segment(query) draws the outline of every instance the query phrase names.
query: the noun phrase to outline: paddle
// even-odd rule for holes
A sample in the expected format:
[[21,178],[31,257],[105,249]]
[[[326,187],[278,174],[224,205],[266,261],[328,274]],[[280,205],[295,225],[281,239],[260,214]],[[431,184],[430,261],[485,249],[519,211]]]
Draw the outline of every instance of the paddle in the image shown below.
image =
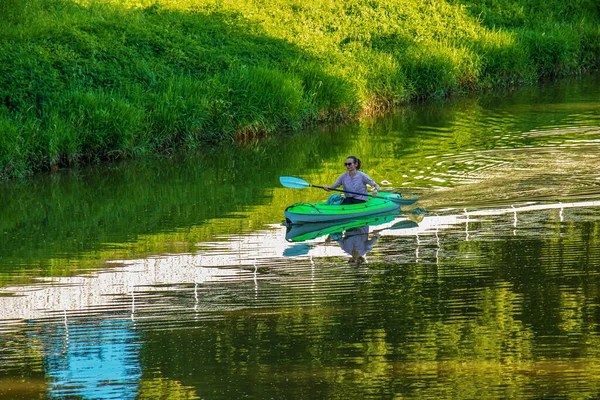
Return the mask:
[[[280,179],[281,184],[285,187],[298,189],[302,189],[310,187],[314,187],[323,189],[325,187],[311,184],[300,178],[288,176],[281,176]],[[418,199],[414,199],[392,198],[387,197],[385,200],[389,200],[393,202],[402,206],[410,205],[415,203]],[[328,189],[335,191],[351,194],[360,195],[364,195],[363,193],[359,193],[337,189]],[[370,197],[374,197],[370,194],[366,195]]]
[[414,228],[419,226],[417,222],[410,220],[404,220],[394,224],[388,228],[386,228],[390,230],[401,229],[409,229]]

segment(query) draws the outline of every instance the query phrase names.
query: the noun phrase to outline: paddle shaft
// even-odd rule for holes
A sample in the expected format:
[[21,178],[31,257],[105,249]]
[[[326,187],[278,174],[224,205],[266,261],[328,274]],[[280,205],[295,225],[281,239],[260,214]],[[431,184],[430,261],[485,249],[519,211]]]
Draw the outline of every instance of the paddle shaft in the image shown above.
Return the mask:
[[329,189],[325,189],[325,187],[311,184],[312,188],[313,187],[321,188],[327,190],[336,191],[344,193],[358,195],[362,196],[366,196],[373,197],[372,194],[368,193],[367,194],[349,191],[345,191],[345,190],[331,188]]
[[[416,202],[418,200],[416,199],[404,199],[400,198],[400,199],[391,198],[387,197],[389,198],[381,198],[384,200],[393,202],[402,206],[407,206],[412,204]],[[314,185],[313,184],[309,184],[311,187],[322,188],[322,189],[336,191],[349,194],[353,194],[363,196],[367,196],[372,198],[376,198],[370,193],[366,194],[355,192],[347,191],[339,189],[335,189],[331,188],[330,189],[326,189],[322,186]]]

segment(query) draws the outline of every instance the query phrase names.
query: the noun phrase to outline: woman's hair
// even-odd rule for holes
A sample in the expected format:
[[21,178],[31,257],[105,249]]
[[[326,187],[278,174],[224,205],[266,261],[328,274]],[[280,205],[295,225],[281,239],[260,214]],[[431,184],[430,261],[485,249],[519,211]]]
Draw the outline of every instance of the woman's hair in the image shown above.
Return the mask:
[[361,166],[361,161],[355,156],[348,156],[347,159],[352,159],[353,161],[356,165],[356,169],[359,170]]

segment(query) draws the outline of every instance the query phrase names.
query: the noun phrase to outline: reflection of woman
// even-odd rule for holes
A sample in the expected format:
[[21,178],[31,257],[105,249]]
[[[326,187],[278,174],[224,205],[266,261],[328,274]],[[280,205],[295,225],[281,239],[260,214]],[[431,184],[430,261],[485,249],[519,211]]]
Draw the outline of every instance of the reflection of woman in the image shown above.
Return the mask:
[[379,185],[366,174],[360,171],[361,163],[360,159],[354,156],[350,156],[346,159],[345,164],[347,171],[339,177],[333,185],[329,186],[324,186],[325,191],[326,190],[334,189],[342,185],[345,191],[355,192],[360,194],[350,194],[346,193],[344,201],[340,204],[355,204],[367,202],[368,197],[367,184],[374,187],[372,194],[376,198]]
[[379,237],[379,234],[374,234],[370,240],[369,237],[369,226],[362,226],[364,227],[350,229],[345,232],[343,237],[338,242],[341,248],[352,257],[349,261],[351,263],[362,263],[366,261],[364,256],[371,251],[373,246]]

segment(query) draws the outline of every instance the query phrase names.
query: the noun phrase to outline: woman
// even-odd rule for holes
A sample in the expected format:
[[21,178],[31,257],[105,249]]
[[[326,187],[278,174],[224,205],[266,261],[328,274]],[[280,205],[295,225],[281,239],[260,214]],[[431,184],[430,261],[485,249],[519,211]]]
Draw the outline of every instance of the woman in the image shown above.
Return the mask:
[[347,171],[339,177],[333,185],[329,186],[323,186],[326,191],[342,186],[345,191],[358,193],[360,194],[354,194],[346,193],[345,198],[342,204],[355,204],[367,202],[368,198],[367,184],[374,187],[372,193],[372,197],[376,197],[379,187],[380,186],[366,174],[360,171],[361,163],[360,159],[354,156],[350,156],[346,159],[345,164]]

